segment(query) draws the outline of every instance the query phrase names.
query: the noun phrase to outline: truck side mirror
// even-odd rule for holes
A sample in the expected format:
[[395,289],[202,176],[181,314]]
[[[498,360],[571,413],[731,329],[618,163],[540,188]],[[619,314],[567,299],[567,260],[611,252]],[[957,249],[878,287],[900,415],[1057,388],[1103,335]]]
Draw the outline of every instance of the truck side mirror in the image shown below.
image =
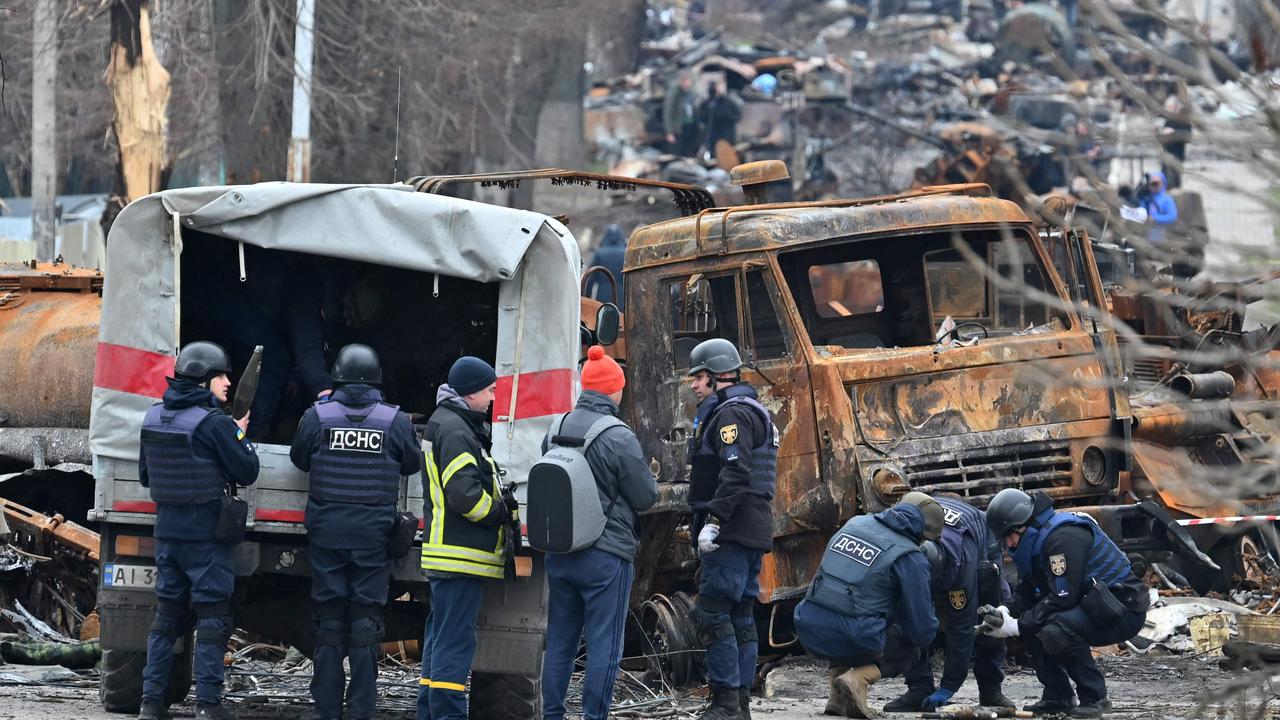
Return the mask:
[[613,345],[618,339],[620,331],[620,311],[613,303],[604,303],[599,308],[597,312],[595,332],[597,342],[603,346]]

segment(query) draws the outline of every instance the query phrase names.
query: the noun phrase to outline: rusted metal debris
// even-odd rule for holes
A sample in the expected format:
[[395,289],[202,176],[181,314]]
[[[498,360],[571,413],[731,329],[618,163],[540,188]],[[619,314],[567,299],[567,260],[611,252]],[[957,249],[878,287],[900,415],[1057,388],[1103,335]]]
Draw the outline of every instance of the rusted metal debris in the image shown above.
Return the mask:
[[[99,534],[59,515],[46,515],[0,497],[0,518],[9,530],[0,533],[7,543],[0,545],[0,565],[5,568],[0,574],[0,607],[19,607],[23,604],[62,636],[86,637],[84,630],[95,623],[87,622],[96,604],[99,549]],[[87,635],[97,636],[95,630]]]
[[[102,272],[43,262],[32,267],[25,264],[0,264],[0,298],[9,298],[0,304],[0,347],[5,347],[5,360],[0,367],[0,428],[87,428],[101,305]],[[86,452],[53,462],[74,461],[89,462]],[[5,448],[17,442],[11,438],[0,442],[0,455],[6,455]],[[33,463],[29,453],[19,458]]]
[[15,542],[25,546],[29,552],[44,555],[54,543],[82,554],[95,563],[99,560],[99,534],[65,518],[60,514],[48,516],[9,500],[0,497],[0,506],[10,530],[15,536]]

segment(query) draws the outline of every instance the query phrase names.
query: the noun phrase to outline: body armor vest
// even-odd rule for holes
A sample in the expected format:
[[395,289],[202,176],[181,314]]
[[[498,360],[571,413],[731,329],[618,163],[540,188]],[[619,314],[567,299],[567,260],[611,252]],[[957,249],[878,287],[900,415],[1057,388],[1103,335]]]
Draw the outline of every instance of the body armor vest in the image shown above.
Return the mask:
[[728,397],[712,407],[705,417],[697,420],[694,435],[690,443],[690,458],[691,470],[689,500],[695,507],[710,500],[715,494],[719,481],[720,461],[714,438],[708,434],[707,429],[713,426],[715,417],[726,408],[736,404],[749,407],[760,415],[767,433],[752,450],[751,476],[752,482],[749,492],[771,500],[775,494],[779,435],[769,411],[754,397],[754,391],[749,385],[737,384],[720,392]]
[[375,505],[396,504],[399,495],[400,465],[390,454],[387,437],[398,412],[398,407],[379,402],[365,407],[348,406],[335,401],[314,404],[321,429],[319,449],[313,454],[310,473],[310,496],[315,499],[328,502]]
[[874,616],[891,618],[896,602],[892,567],[899,558],[908,553],[921,551],[915,541],[883,524],[873,515],[860,515],[849,520],[835,535],[828,544],[817,573],[807,593],[808,600],[847,617]]
[[166,409],[162,403],[157,403],[149,409],[144,419],[141,435],[141,442],[145,453],[151,497],[156,503],[187,505],[207,503],[222,498],[227,481],[215,459],[197,450],[193,442],[194,431],[206,417],[216,411],[209,407],[194,406],[178,410]]
[[[1067,525],[1075,525],[1088,528],[1092,537],[1092,544],[1086,556],[1086,564],[1083,574],[1087,586],[1089,579],[1110,587],[1124,581],[1132,575],[1131,563],[1115,544],[1093,521],[1075,514],[1047,509],[1036,519],[1040,524],[1030,524],[1012,557],[1022,578],[1036,578],[1035,570],[1042,562],[1043,546],[1048,537],[1054,530]],[[1037,595],[1044,589],[1037,587]]]

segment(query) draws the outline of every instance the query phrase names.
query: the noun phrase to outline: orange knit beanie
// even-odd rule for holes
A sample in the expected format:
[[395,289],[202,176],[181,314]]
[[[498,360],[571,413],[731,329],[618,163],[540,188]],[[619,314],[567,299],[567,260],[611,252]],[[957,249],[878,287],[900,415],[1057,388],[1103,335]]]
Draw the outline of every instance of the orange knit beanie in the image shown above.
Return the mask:
[[595,344],[588,349],[588,360],[584,363],[581,373],[582,390],[592,390],[608,395],[621,391],[625,385],[625,379],[623,371],[614,359],[605,355],[604,347]]

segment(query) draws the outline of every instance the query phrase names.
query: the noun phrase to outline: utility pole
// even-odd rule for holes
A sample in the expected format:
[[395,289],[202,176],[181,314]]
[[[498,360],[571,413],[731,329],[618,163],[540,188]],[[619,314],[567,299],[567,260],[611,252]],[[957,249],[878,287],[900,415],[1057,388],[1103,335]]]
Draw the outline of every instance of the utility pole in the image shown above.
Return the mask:
[[36,0],[33,17],[32,168],[32,228],[37,260],[50,262],[55,257],[57,174],[56,138],[57,39],[58,31],[58,0]]
[[291,136],[288,157],[287,180],[294,182],[309,182],[311,146],[310,133],[310,116],[312,85],[313,49],[313,38],[315,22],[315,0],[297,0],[297,14],[295,28],[295,57]]

